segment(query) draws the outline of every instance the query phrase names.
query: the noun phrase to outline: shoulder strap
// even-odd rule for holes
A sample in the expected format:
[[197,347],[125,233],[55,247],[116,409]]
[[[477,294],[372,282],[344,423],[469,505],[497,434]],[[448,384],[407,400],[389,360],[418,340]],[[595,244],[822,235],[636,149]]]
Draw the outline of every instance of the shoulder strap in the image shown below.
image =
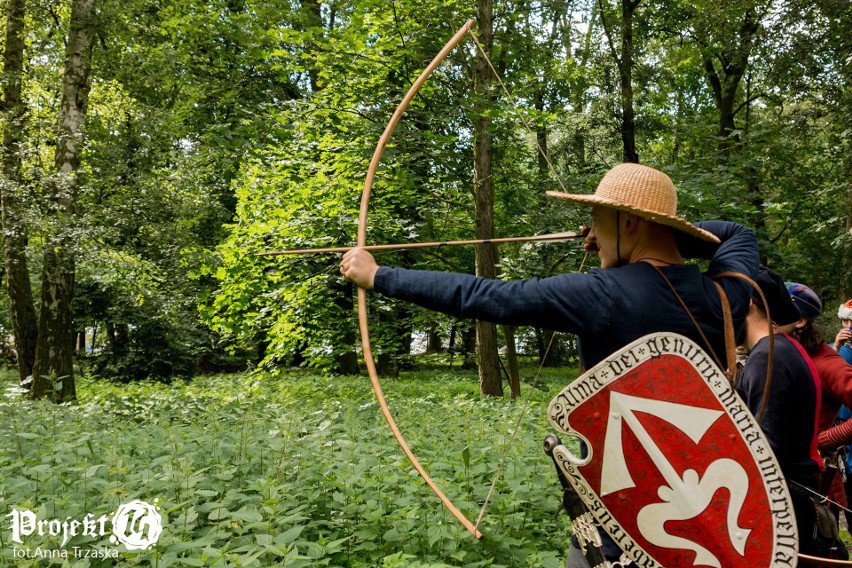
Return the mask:
[[760,423],[765,413],[773,378],[774,342],[775,332],[768,304],[762,291],[756,282],[752,279],[744,274],[736,272],[720,272],[710,276],[713,280],[717,281],[722,278],[729,277],[737,278],[746,282],[756,291],[761,298],[766,311],[769,328],[768,343],[768,358],[766,375],[763,394],[759,410],[755,415],[757,422]]
[[730,304],[724,289],[720,283],[714,280],[714,284],[720,296],[724,317],[724,323],[725,345],[727,367],[725,373],[733,388],[736,376],[736,344]]
[[[679,303],[695,327],[697,332],[704,342],[710,354],[719,368],[723,370],[731,383],[736,373],[735,354],[735,349],[733,335],[733,323],[728,321],[730,317],[730,307],[726,296],[718,283],[716,283],[717,288],[721,293],[722,303],[725,321],[726,355],[728,365],[726,369],[692,313],[682,298],[673,285],[658,266],[649,263],[658,273],[668,286]],[[728,337],[728,325],[730,322],[730,328],[731,346],[727,345]]]

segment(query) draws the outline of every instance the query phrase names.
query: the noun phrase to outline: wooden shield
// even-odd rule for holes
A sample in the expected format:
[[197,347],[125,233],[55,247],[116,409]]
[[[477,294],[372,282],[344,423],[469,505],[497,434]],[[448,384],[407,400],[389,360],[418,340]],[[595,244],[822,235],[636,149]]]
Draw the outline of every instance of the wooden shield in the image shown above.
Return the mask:
[[790,495],[776,459],[756,421],[711,359],[693,341],[673,333],[647,335],[617,352],[578,378],[551,401],[548,412],[552,427],[585,441],[587,452],[580,458],[561,445],[553,452],[557,464],[589,508],[591,515],[637,565],[644,568],[703,567],[795,567],[799,542]]

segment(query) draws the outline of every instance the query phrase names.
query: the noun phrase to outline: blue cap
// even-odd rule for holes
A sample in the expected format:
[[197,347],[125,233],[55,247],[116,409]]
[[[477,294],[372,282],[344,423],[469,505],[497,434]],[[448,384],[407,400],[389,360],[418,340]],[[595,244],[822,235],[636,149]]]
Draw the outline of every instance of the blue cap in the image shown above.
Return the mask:
[[789,281],[786,285],[794,304],[802,316],[811,319],[816,319],[821,314],[822,308],[822,304],[818,296],[812,289],[805,285]]

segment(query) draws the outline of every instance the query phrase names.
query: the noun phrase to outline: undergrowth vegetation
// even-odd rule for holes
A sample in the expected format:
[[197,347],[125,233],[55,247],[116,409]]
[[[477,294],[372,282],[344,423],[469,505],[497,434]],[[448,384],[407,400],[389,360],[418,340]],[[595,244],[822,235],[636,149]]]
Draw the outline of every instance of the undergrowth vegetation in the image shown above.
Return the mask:
[[[434,371],[407,374],[384,385],[402,432],[428,472],[469,518],[475,519],[505,453],[505,465],[480,529],[485,536],[478,542],[460,526],[418,476],[392,438],[365,377],[328,377],[299,372],[275,379],[256,374],[210,376],[169,385],[147,382],[123,385],[83,378],[78,386],[79,403],[61,406],[24,400],[10,388],[0,403],[0,519],[0,566],[207,566],[232,567],[307,566],[430,566],[513,566],[562,567],[571,532],[566,516],[558,513],[561,492],[552,463],[542,450],[542,438],[550,431],[545,416],[547,402],[576,373],[554,369],[522,389],[531,402],[479,398],[474,374]],[[65,520],[112,514],[122,504],[135,499],[157,504],[165,522],[158,543],[148,551],[127,551],[105,537],[78,535],[63,545],[61,536],[32,534],[21,545],[11,542],[10,511],[32,510],[41,519]],[[73,549],[118,551],[117,558],[88,558],[70,553]],[[20,557],[24,551],[67,550],[67,558]],[[522,430],[513,441],[512,434],[520,418]]]

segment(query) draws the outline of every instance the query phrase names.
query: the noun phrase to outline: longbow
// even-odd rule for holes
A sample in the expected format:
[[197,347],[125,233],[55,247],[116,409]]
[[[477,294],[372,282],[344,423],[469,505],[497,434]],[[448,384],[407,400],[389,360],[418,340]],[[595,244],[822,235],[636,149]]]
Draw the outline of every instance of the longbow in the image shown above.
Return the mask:
[[[357,294],[359,326],[364,360],[373,389],[383,414],[399,445],[415,469],[448,510],[452,513],[473,536],[479,539],[483,536],[476,527],[442,491],[427,473],[408,445],[401,433],[390,411],[379,380],[371,348],[366,297],[366,289],[358,287]],[[357,246],[362,247],[366,245],[366,236],[368,213],[371,191],[376,172],[389,139],[407,107],[425,82],[450,52],[454,49],[473,26],[475,22],[471,19],[462,26],[421,73],[397,107],[379,140],[372,157],[366,177],[361,199],[357,237]]]

